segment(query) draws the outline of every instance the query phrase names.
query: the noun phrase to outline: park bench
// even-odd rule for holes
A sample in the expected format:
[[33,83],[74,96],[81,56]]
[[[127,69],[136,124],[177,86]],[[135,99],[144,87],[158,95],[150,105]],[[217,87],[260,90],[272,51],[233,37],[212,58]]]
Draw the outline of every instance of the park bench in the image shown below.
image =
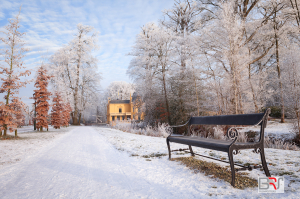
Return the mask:
[[[187,127],[187,136],[180,134],[175,134],[172,132],[166,139],[169,153],[169,157],[171,160],[171,152],[176,151],[185,151],[191,153],[192,156],[196,155],[220,161],[225,162],[230,164],[232,179],[231,185],[234,187],[235,185],[235,171],[246,170],[250,171],[253,169],[260,168],[262,167],[267,177],[270,177],[270,175],[265,158],[264,149],[264,130],[267,124],[268,116],[270,113],[270,109],[268,109],[263,113],[250,114],[230,115],[209,116],[197,117],[191,117],[185,124],[177,126],[171,126],[174,128],[183,127],[183,128]],[[196,137],[192,137],[190,133],[192,125],[219,125],[234,126],[228,128],[227,132],[227,136],[229,140],[221,140],[206,138]],[[253,149],[253,152],[260,153],[262,165],[254,166],[246,166],[234,163],[233,159],[233,155],[238,154],[240,150],[244,150],[245,149]],[[237,142],[238,134],[238,126],[248,126],[250,125],[260,125],[260,131],[259,140],[254,142],[249,142],[243,143],[241,142]],[[197,147],[226,152],[228,152],[229,162],[206,156],[199,154],[193,152],[192,146]],[[188,145],[189,148],[185,149],[170,150],[170,142]],[[235,164],[236,165],[242,168],[237,169],[233,168]]]

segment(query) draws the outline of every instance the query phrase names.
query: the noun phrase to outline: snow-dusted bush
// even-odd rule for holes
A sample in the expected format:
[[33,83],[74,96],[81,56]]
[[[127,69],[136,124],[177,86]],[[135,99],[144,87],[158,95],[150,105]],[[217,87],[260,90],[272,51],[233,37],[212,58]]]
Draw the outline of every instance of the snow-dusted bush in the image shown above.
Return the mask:
[[158,134],[161,136],[165,137],[170,136],[168,135],[172,133],[172,129],[168,124],[164,123],[160,124],[158,124]]
[[128,120],[129,121],[115,121],[115,122],[110,124],[111,127],[115,129],[116,129],[130,133],[144,135],[148,136],[161,137],[166,137],[172,132],[172,128],[167,124],[163,123],[162,124],[158,124],[158,128],[154,128],[149,125],[148,125],[144,128],[139,128],[139,125],[134,122],[136,121],[132,121]]
[[243,143],[247,142],[248,138],[246,132],[239,132],[237,140],[237,142],[243,142]]
[[267,135],[264,139],[264,146],[267,148],[273,148],[277,149],[292,150],[299,151],[299,147],[296,146],[295,143],[285,142],[284,140],[276,139],[270,139]]
[[214,134],[214,139],[216,139],[225,140],[226,138],[225,134],[224,136],[223,128],[221,126],[217,126],[212,129],[214,129],[214,133],[213,136]]

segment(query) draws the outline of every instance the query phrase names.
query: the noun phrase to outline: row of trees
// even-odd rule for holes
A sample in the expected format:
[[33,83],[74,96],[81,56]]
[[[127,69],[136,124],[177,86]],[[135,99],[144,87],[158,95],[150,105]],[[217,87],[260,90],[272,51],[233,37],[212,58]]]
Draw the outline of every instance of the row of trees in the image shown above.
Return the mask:
[[237,114],[251,112],[260,112],[264,107],[273,106],[280,108],[282,123],[286,116],[297,117],[299,127],[299,102],[300,86],[299,78],[300,28],[299,0],[273,0],[261,1],[255,0],[251,1],[245,0],[240,1],[232,0],[221,1],[217,0],[200,0],[196,1],[184,0],[177,0],[172,8],[163,11],[163,19],[157,23],[150,23],[145,25],[137,36],[135,44],[130,54],[134,56],[128,69],[128,73],[135,82],[138,93],[143,97],[145,103],[146,121],[151,122],[159,120],[173,124],[185,122],[189,115],[218,114]]
[[[33,95],[35,110],[34,120],[38,129],[42,131],[44,128],[48,129],[48,124],[52,124],[56,128],[63,126],[68,126],[72,114],[72,120],[74,124],[79,124],[82,113],[97,102],[98,96],[98,88],[100,80],[100,74],[96,72],[97,68],[96,59],[92,54],[92,50],[97,49],[97,32],[94,32],[92,27],[78,24],[77,28],[78,32],[70,43],[62,48],[51,57],[48,63],[42,65],[38,70],[35,85],[36,89]],[[24,67],[23,59],[28,49],[24,47],[25,43],[23,39],[25,33],[19,32],[20,24],[20,11],[17,16],[9,21],[9,23],[1,33],[0,39],[3,44],[0,55],[5,59],[0,62],[0,74],[1,86],[0,93],[4,93],[4,102],[0,101],[0,128],[1,136],[3,130],[3,135],[6,136],[8,130],[17,134],[16,128],[25,122],[24,112],[29,115],[29,109],[21,100],[17,95],[20,88],[24,87],[32,80],[24,80],[32,73]],[[47,88],[50,81],[54,92],[53,103],[51,113],[51,117],[48,116],[50,106],[48,102],[51,94]]]
[[47,89],[51,76],[47,75],[47,70],[43,64],[37,71],[37,76],[35,84],[36,90],[34,90],[33,98],[35,102],[34,101],[35,111],[35,116],[34,118],[35,122],[35,126],[38,130],[43,131],[43,127],[48,130],[48,124],[51,122],[51,124],[55,129],[59,129],[62,125],[66,127],[69,126],[70,116],[72,110],[69,103],[63,101],[60,95],[57,91],[54,94],[53,99],[53,103],[51,113],[50,121],[49,123],[49,118],[48,114],[50,106],[48,101],[51,94]]

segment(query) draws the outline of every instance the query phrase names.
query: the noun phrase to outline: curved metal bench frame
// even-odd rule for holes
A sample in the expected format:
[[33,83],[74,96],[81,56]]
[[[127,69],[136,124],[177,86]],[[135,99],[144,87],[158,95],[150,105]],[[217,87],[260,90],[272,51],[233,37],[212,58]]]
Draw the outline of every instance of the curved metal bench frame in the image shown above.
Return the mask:
[[[198,146],[206,140],[210,141],[213,139],[203,138],[199,138],[199,142],[196,147],[206,148],[219,151],[223,151],[228,153],[229,162],[231,170],[232,176],[232,180],[231,184],[234,188],[235,184],[235,171],[244,170],[251,170],[257,168],[263,168],[265,173],[267,177],[271,176],[269,172],[265,158],[264,147],[264,129],[266,128],[268,117],[271,111],[268,109],[263,113],[252,114],[230,115],[215,116],[195,117],[191,117],[185,124],[176,126],[171,126],[175,128],[187,126],[188,135],[190,135],[190,127],[193,125],[231,125],[235,126],[242,125],[260,125],[260,134],[258,142],[253,142],[241,143],[237,143],[238,133],[237,127],[232,127],[227,130],[227,135],[232,141],[228,143],[228,147],[224,148],[224,144],[222,150],[215,146],[218,140],[214,140],[214,146]],[[235,164],[232,156],[238,154],[240,150],[244,150],[245,149],[253,149],[253,152],[260,153],[261,158],[262,166],[249,166],[247,167],[243,165]],[[174,150],[172,151],[188,151],[193,155],[191,156],[197,155],[212,159],[217,160],[224,162],[224,161],[194,153],[191,146],[195,146],[195,139],[190,143],[187,138],[191,136],[176,135],[172,133],[166,139],[167,144],[169,153],[169,158],[171,158],[170,142],[174,142],[182,144],[186,144],[190,147],[188,149],[184,149]],[[235,169],[234,166],[235,165],[242,167],[242,169]]]

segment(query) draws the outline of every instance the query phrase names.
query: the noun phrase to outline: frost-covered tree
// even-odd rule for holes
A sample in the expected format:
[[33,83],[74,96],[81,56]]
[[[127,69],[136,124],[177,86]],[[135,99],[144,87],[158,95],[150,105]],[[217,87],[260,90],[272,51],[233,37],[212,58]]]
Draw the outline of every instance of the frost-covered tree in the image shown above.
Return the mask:
[[[197,42],[195,42],[195,32],[200,29],[203,22],[199,16],[201,15],[204,10],[204,8],[198,6],[195,1],[185,0],[179,0],[174,2],[174,6],[170,9],[163,10],[164,18],[161,22],[164,27],[173,32],[175,38],[174,41],[174,45],[172,61],[174,64],[173,68],[173,73],[170,84],[173,87],[172,92],[174,101],[173,102],[176,109],[174,112],[178,114],[176,120],[182,121],[186,119],[189,114],[188,112],[192,111],[191,107],[190,100],[186,100],[188,95],[190,97],[191,92],[196,94],[198,98],[197,103],[197,114],[199,114],[199,104],[198,85],[197,76],[199,74],[195,75],[198,71],[194,69],[198,67],[195,63],[197,59],[197,55],[195,53],[199,47],[197,46]],[[192,88],[191,85],[195,85]]]
[[1,120],[1,131],[4,130],[4,136],[6,136],[7,130],[14,131],[17,127],[16,117],[19,113],[18,107],[22,106],[21,104],[21,100],[15,95],[18,94],[20,88],[25,86],[29,81],[23,81],[19,78],[29,76],[31,71],[25,69],[23,61],[24,54],[29,50],[24,47],[25,43],[23,39],[25,33],[19,32],[20,24],[20,11],[17,16],[10,20],[8,25],[4,29],[2,32],[3,36],[0,39],[3,43],[3,48],[1,49],[1,53],[4,60],[1,60],[0,70],[0,79],[2,83],[1,87],[0,92],[5,94],[4,98],[6,102],[0,102]]
[[[226,1],[210,0],[200,0],[196,2],[186,1],[175,1],[174,6],[163,11],[163,17],[158,26],[152,23],[145,25],[137,36],[135,44],[130,54],[133,56],[127,72],[134,81],[138,95],[142,96],[144,104],[145,120],[149,122],[159,121],[173,123],[183,123],[189,115],[226,114],[236,114],[262,111],[265,107],[272,106],[282,109],[282,121],[284,120],[285,106],[287,117],[297,117],[297,100],[289,96],[293,96],[297,98],[298,84],[294,83],[295,87],[291,87],[291,81],[297,82],[297,65],[298,61],[295,55],[300,53],[300,40],[298,4],[300,0],[242,1],[230,0]],[[164,45],[171,41],[169,46],[158,45],[161,40]],[[166,64],[162,64],[162,59]],[[167,38],[163,37],[168,34]]]
[[[140,75],[141,72],[146,72],[146,75],[151,75],[144,80],[151,81],[149,86],[153,86],[152,83],[156,84],[155,89],[159,90],[158,92],[160,100],[165,110],[168,122],[171,123],[170,113],[170,109],[168,95],[168,79],[170,72],[170,68],[173,64],[171,57],[174,49],[174,39],[172,31],[165,29],[152,23],[146,25],[138,36],[136,44],[133,49],[132,55],[137,56],[131,63],[128,72],[141,85],[143,80],[143,75]],[[142,53],[139,52],[142,51]]]
[[132,95],[135,91],[134,85],[123,81],[115,81],[111,83],[110,84],[108,87],[106,92],[106,96],[112,100],[118,100],[116,99],[123,100],[128,100],[130,99],[130,95]]
[[77,24],[77,32],[73,39],[69,43],[69,44],[57,51],[50,59],[51,63],[48,67],[51,67],[51,73],[54,77],[52,81],[53,85],[61,94],[64,100],[70,102],[72,107],[72,116],[73,124],[79,125],[82,112],[87,106],[91,106],[98,100],[95,100],[95,94],[97,93],[101,78],[100,74],[97,70],[97,59],[91,53],[98,48],[97,41],[97,37],[98,33],[94,31],[94,28],[90,26],[85,26],[81,24]]

